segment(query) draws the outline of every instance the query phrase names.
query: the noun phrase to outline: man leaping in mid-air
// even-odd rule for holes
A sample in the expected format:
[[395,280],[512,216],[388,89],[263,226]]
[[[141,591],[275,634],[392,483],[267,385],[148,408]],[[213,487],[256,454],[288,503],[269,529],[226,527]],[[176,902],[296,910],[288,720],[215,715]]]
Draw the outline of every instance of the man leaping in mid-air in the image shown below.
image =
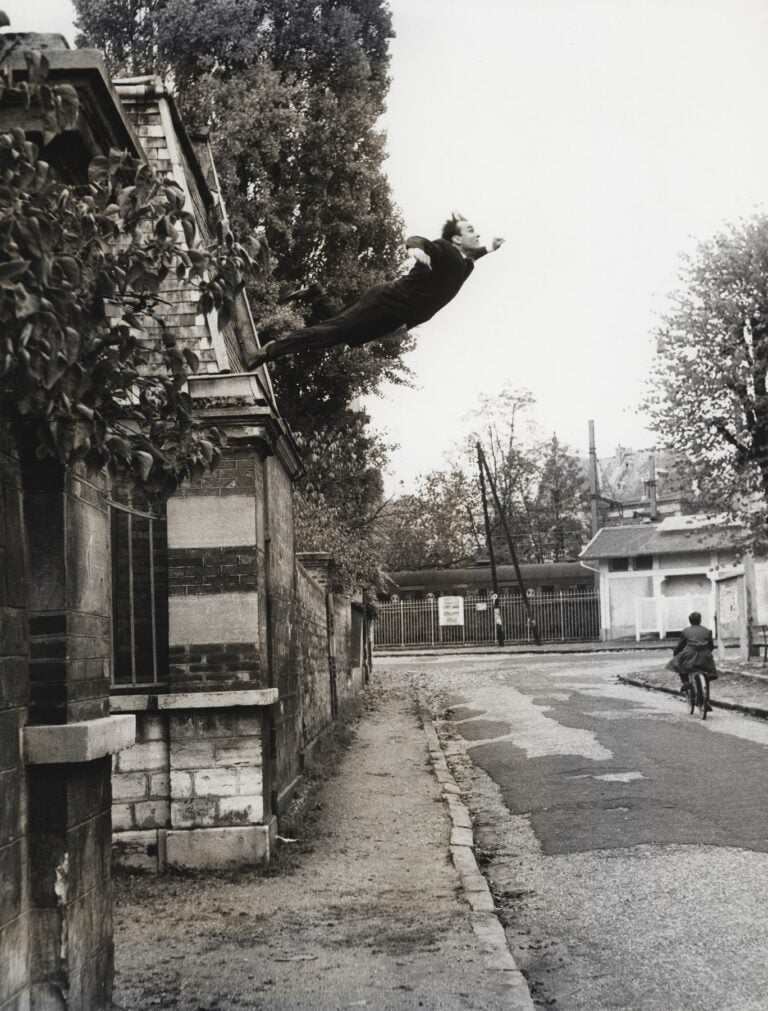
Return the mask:
[[[394,282],[375,285],[340,311],[330,309],[321,289],[315,285],[294,294],[288,299],[303,297],[312,303],[316,318],[321,317],[321,321],[267,343],[248,358],[247,369],[254,369],[267,362],[303,351],[341,345],[357,346],[386,337],[402,327],[410,328],[425,322],[454,298],[474,268],[474,261],[490,251],[480,246],[479,237],[471,223],[456,213],[444,225],[441,238],[432,241],[416,236],[407,239],[406,246],[409,256],[416,261],[408,273]],[[491,252],[497,250],[505,240],[493,238]]]

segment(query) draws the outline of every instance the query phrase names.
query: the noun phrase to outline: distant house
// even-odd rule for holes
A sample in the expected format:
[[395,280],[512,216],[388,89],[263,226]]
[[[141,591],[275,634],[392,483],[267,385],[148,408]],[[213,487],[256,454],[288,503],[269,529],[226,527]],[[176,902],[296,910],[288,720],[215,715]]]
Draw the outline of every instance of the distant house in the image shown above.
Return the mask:
[[768,561],[754,559],[744,548],[744,528],[723,519],[700,516],[671,516],[656,524],[648,523],[602,528],[581,552],[582,563],[599,574],[602,637],[611,640],[654,634],[661,638],[678,632],[688,624],[688,614],[693,610],[701,611],[705,623],[713,625],[721,641],[738,639],[745,647],[748,626],[768,623]]
[[634,450],[618,445],[612,457],[598,459],[598,479],[602,525],[609,526],[625,523],[636,523],[643,519],[655,520],[682,513],[695,494],[677,455],[669,450]]

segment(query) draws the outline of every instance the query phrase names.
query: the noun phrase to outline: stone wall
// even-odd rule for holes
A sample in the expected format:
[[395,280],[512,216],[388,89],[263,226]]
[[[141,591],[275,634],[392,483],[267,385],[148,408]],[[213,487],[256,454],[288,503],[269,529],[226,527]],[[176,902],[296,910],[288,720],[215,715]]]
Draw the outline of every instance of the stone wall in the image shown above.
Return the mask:
[[[198,708],[169,708],[159,711],[137,711],[137,744],[119,755],[113,767],[113,815],[115,860],[123,865],[161,871],[167,866],[221,866],[256,862],[268,857],[275,831],[265,787],[265,708],[270,696],[258,700],[231,693],[224,699],[197,695]],[[128,696],[114,699],[115,707],[124,711],[147,703],[152,697]],[[165,706],[185,705],[185,699],[163,699]],[[215,707],[230,700],[247,705]]]
[[269,659],[271,682],[279,691],[279,702],[274,711],[273,802],[279,813],[294,784],[300,775],[300,758],[302,743],[300,680],[297,674],[296,662],[300,647],[294,625],[296,618],[296,574],[293,517],[292,481],[278,459],[269,456],[265,462],[266,564],[265,606],[268,625]]
[[337,672],[335,663],[331,663],[333,654],[332,645],[329,641],[329,603],[325,589],[297,563],[293,648],[295,668],[301,691],[302,727],[300,746],[303,752],[328,726],[334,715],[337,704],[336,680]]
[[21,1006],[23,994],[28,993],[29,971],[29,918],[28,903],[26,790],[25,775],[20,745],[22,728],[27,722],[28,676],[28,635],[25,599],[24,557],[21,515],[21,480],[16,460],[0,426],[0,884],[0,1005],[2,1009]]
[[0,1001],[0,1008],[61,1007],[106,1008],[110,1006],[113,956],[111,905],[110,755],[133,739],[133,721],[109,718],[109,527],[104,487],[76,469],[65,470],[26,456],[20,468],[7,442],[0,444],[0,566],[0,610],[3,654],[0,658]]

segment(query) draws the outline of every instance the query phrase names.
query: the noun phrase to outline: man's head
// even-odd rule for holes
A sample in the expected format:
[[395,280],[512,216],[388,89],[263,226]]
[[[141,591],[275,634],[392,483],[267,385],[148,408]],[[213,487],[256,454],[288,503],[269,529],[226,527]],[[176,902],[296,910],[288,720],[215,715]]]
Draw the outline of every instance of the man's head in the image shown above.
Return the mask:
[[469,254],[480,247],[480,237],[476,232],[473,225],[462,216],[454,212],[443,227],[441,235],[443,239],[450,242],[456,246],[462,254]]
[[688,618],[690,625],[700,625],[702,621],[702,617],[701,613],[695,611],[690,613]]

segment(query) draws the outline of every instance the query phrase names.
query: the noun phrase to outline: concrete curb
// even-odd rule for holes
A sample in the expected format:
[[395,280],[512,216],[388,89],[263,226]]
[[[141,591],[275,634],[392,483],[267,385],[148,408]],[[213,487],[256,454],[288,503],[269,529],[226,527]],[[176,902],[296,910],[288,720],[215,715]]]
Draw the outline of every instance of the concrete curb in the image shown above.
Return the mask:
[[448,809],[452,824],[450,843],[451,858],[459,875],[463,894],[471,910],[470,917],[473,930],[484,958],[484,965],[504,994],[504,1007],[510,1011],[534,1011],[534,1006],[525,977],[520,971],[508,947],[503,927],[496,914],[494,902],[486,879],[479,868],[474,855],[474,839],[469,811],[460,799],[460,791],[448,766],[423,692],[418,692],[419,714],[427,739],[434,774],[441,787],[443,800]]
[[586,644],[569,648],[568,644],[545,644],[538,648],[534,643],[527,645],[512,645],[503,647],[479,645],[475,646],[455,646],[433,647],[429,646],[379,647],[374,646],[374,656],[381,659],[409,657],[441,657],[451,655],[512,655],[522,657],[538,656],[543,654],[566,655],[575,655],[635,652],[656,652],[670,649],[670,644],[662,642],[614,645],[607,643],[598,643],[593,646]]
[[[760,707],[726,701],[721,699],[711,698],[710,703],[714,710],[718,708],[729,711],[737,712],[757,718],[768,719],[768,709]],[[616,679],[622,683],[652,691],[659,692],[682,698],[678,690],[659,685],[653,685],[640,679],[619,675]]]

